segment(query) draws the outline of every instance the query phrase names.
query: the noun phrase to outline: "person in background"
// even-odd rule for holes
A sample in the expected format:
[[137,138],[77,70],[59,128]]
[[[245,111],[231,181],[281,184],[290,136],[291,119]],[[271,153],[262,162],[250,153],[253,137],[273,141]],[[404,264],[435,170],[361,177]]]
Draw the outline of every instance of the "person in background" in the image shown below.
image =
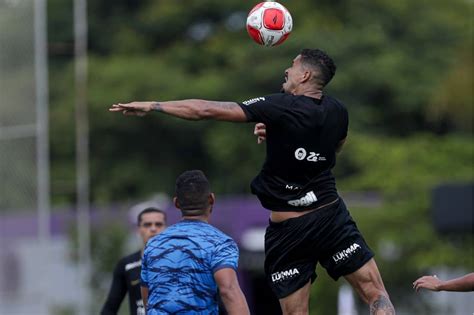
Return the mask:
[[141,258],[143,254],[143,249],[148,240],[162,231],[166,228],[166,212],[155,207],[147,207],[138,214],[137,223],[137,229],[143,243],[143,247],[138,251],[120,259],[113,272],[113,280],[106,300],[101,311],[100,315],[116,315],[125,296],[128,292],[130,312],[131,315],[145,315],[145,311],[143,301],[141,297],[140,286]]

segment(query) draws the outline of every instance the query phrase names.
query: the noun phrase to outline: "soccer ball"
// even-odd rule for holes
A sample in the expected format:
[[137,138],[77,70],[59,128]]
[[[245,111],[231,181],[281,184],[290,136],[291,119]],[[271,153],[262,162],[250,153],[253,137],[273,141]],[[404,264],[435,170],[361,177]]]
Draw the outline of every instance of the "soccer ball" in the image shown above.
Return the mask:
[[262,2],[254,6],[248,15],[246,25],[247,31],[251,38],[260,45],[269,46],[275,46],[284,42],[290,34],[293,26],[292,18],[289,12],[284,6],[277,2],[271,1]]

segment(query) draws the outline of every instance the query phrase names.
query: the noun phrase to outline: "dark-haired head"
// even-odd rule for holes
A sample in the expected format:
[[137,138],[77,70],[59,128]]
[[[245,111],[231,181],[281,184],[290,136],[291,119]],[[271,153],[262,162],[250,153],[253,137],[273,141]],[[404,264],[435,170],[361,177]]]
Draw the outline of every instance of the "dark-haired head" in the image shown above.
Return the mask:
[[303,49],[300,54],[301,58],[302,65],[311,67],[316,70],[316,74],[315,79],[318,84],[322,86],[326,86],[330,82],[334,75],[336,71],[336,66],[334,62],[324,51],[317,49]]
[[175,191],[176,195],[175,204],[181,211],[183,216],[197,216],[206,215],[212,208],[214,197],[210,189],[210,185],[206,177],[202,171],[198,170],[189,170],[191,171],[186,171],[179,176],[176,181]]
[[149,207],[144,209],[138,214],[137,219],[137,225],[140,226],[140,223],[141,225],[143,215],[149,213],[160,213],[162,214],[164,219],[164,223],[166,224],[167,220],[166,212],[162,210],[155,207]]

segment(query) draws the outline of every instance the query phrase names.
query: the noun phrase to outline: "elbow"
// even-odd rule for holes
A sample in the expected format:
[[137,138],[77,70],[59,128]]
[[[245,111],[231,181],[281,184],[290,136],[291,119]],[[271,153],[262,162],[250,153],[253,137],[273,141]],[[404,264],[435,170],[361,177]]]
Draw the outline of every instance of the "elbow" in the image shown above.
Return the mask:
[[202,106],[200,106],[198,114],[199,120],[206,120],[213,119],[215,114],[212,107],[205,103],[204,102]]
[[215,111],[213,107],[208,101],[202,100],[193,100],[197,106],[194,106],[192,113],[190,116],[191,121],[192,120],[206,120],[213,119],[215,116]]

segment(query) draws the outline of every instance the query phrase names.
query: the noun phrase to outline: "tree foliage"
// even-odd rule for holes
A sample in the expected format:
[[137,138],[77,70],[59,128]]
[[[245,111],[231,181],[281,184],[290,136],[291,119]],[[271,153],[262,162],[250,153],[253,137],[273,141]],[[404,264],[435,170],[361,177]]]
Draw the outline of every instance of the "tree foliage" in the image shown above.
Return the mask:
[[[472,242],[474,235],[441,235],[434,228],[432,218],[433,205],[432,200],[433,189],[440,184],[457,182],[462,183],[472,182],[473,174],[472,162],[474,157],[470,137],[448,136],[438,137],[428,134],[419,134],[408,139],[403,139],[357,135],[351,138],[341,157],[347,160],[353,171],[345,177],[340,186],[341,190],[376,191],[382,196],[383,203],[379,206],[371,209],[356,207],[351,211],[369,244],[375,251],[378,264],[389,292],[393,292],[394,304],[407,304],[406,300],[419,300],[418,296],[407,294],[408,285],[420,275],[441,266],[463,267],[471,271],[474,267]],[[414,308],[410,312],[423,314],[423,309]],[[413,303],[413,307],[423,307],[418,303]]]
[[[469,83],[472,79],[470,51],[469,4],[463,1],[356,1],[301,1],[284,3],[292,12],[295,22],[293,34],[284,45],[274,48],[261,47],[250,41],[244,28],[244,19],[252,3],[237,1],[103,1],[89,2],[89,105],[91,124],[92,191],[94,200],[103,202],[118,198],[136,198],[157,190],[168,191],[176,173],[187,168],[203,168],[217,184],[217,192],[248,192],[247,183],[258,169],[264,150],[255,146],[251,135],[252,127],[208,122],[190,123],[167,117],[149,117],[142,119],[125,119],[107,112],[107,107],[114,102],[157,99],[203,98],[239,101],[278,90],[283,79],[283,71],[302,47],[321,47],[334,56],[339,71],[327,90],[347,104],[351,117],[351,131],[409,137],[419,132],[438,133],[471,132],[471,124],[465,113],[471,109],[472,94]],[[55,200],[67,202],[73,199],[74,172],[72,166],[74,152],[73,113],[74,97],[71,48],[72,34],[70,10],[72,1],[51,0],[49,5],[50,17],[52,135],[54,163],[53,189]],[[216,175],[234,171],[237,165],[242,172],[224,179]]]

